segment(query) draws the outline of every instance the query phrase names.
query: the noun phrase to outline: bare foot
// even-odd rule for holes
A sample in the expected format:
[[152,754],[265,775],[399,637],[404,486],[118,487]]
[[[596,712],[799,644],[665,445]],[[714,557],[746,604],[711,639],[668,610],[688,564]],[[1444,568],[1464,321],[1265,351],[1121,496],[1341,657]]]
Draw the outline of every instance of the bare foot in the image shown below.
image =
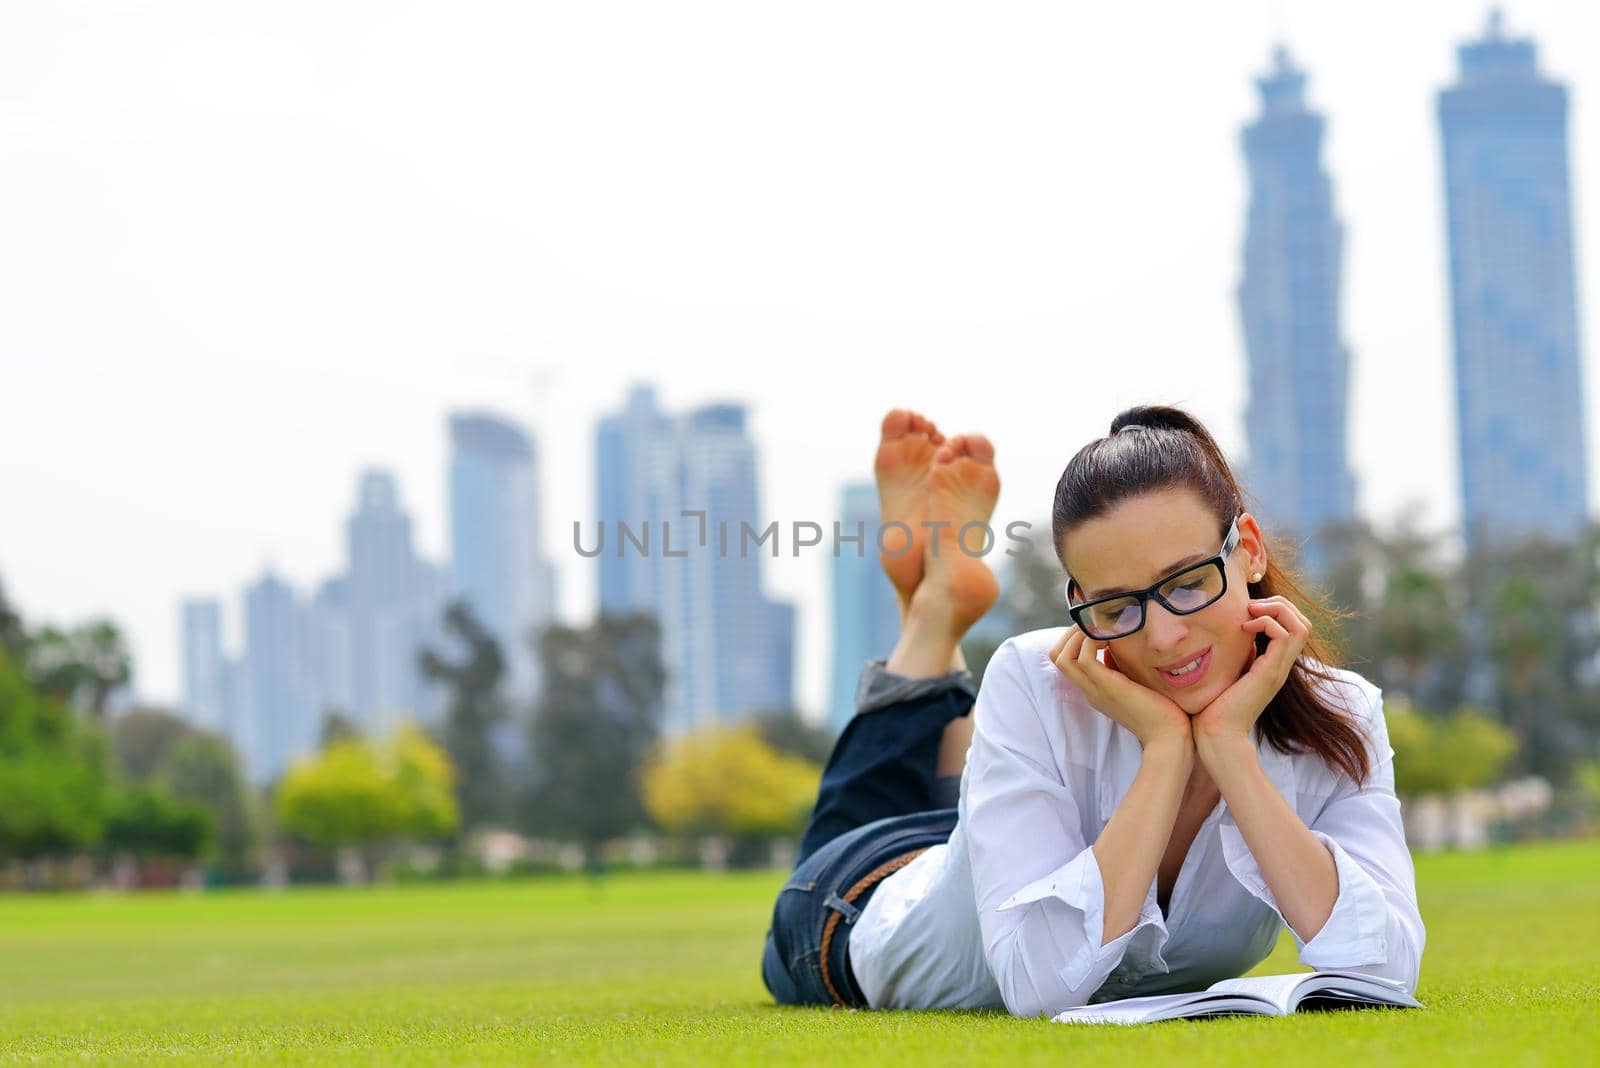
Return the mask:
[[[931,421],[912,410],[896,408],[887,413],[881,424],[881,438],[874,466],[880,504],[880,520],[882,524],[880,563],[895,589],[903,610],[922,579],[929,531],[921,524],[926,517],[928,490],[926,480],[935,452],[945,440]],[[907,529],[887,526],[892,522],[903,523]]]
[[983,557],[994,548],[995,537],[987,526],[996,503],[1001,483],[993,462],[995,449],[986,437],[975,434],[955,436],[938,447],[928,471],[926,517],[930,532],[923,587],[936,587],[942,601],[948,603],[952,624],[962,633],[994,603],[999,592],[997,579]]

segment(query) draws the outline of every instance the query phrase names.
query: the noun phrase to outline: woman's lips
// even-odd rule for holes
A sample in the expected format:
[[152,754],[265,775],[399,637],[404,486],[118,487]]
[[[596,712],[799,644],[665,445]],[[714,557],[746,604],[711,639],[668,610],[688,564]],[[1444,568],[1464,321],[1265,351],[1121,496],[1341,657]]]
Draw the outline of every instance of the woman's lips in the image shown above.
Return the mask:
[[1173,688],[1186,688],[1194,685],[1200,681],[1206,673],[1212,660],[1212,651],[1209,647],[1200,658],[1198,666],[1184,674],[1175,676],[1164,670],[1159,673],[1167,685]]

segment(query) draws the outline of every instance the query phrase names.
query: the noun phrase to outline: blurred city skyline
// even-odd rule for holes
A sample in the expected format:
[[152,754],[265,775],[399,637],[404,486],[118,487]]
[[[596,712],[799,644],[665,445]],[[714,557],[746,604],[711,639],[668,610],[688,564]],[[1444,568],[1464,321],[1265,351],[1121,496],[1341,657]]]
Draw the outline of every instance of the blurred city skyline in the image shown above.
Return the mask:
[[[491,406],[529,426],[544,448],[543,541],[562,579],[561,618],[585,619],[595,608],[595,570],[570,551],[572,522],[594,523],[592,427],[634,381],[651,380],[674,410],[723,401],[749,404],[765,521],[832,520],[842,485],[867,477],[882,412],[917,406],[951,432],[979,430],[994,438],[1004,487],[995,522],[1042,519],[1064,461],[1131,402],[1181,402],[1209,423],[1233,456],[1246,460],[1244,351],[1233,292],[1240,281],[1246,179],[1238,141],[1280,33],[1328,124],[1324,160],[1346,236],[1344,333],[1351,357],[1351,455],[1358,512],[1383,521],[1416,500],[1435,529],[1458,519],[1441,168],[1434,93],[1455,78],[1455,46],[1481,32],[1488,4],[1430,6],[1262,4],[1227,11],[1149,4],[1085,15],[1046,8],[964,15],[918,7],[809,7],[804,18],[731,6],[553,12],[362,8],[76,16],[72,7],[9,14],[0,56],[0,159],[16,189],[0,212],[8,401],[0,442],[0,576],[29,617],[62,620],[109,614],[130,630],[142,699],[178,703],[176,601],[188,592],[233,590],[268,563],[301,586],[339,566],[338,523],[359,470],[377,464],[397,472],[424,556],[444,557],[448,411]],[[1600,132],[1584,119],[1600,61],[1600,12],[1585,4],[1505,4],[1507,33],[1536,38],[1542,71],[1568,86],[1582,331],[1594,331],[1596,217],[1587,193]],[[830,685],[826,553],[768,561],[768,590],[799,605],[798,705],[820,717]],[[1583,388],[1591,422],[1598,390],[1586,362]]]

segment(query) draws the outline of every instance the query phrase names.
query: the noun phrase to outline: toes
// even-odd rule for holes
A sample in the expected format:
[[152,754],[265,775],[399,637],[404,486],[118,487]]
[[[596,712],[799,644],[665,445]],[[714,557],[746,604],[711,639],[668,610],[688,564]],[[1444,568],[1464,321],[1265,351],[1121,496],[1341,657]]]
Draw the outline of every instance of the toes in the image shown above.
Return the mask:
[[946,441],[935,455],[934,463],[950,463],[964,457],[983,463],[992,463],[994,455],[993,444],[982,434],[963,434]]
[[887,413],[881,423],[881,437],[886,440],[915,435],[925,436],[929,441],[937,445],[944,442],[944,437],[937,429],[933,421],[919,413],[910,409],[896,408]]
[[917,412],[911,412],[912,426],[912,431],[926,434],[931,440],[937,443],[943,441],[943,435],[939,433],[933,421]]
[[908,410],[897,408],[887,412],[881,424],[881,436],[886,439],[897,438],[909,433],[914,414]]
[[965,435],[967,453],[975,459],[985,462],[992,462],[994,457],[994,448],[990,440],[981,434]]

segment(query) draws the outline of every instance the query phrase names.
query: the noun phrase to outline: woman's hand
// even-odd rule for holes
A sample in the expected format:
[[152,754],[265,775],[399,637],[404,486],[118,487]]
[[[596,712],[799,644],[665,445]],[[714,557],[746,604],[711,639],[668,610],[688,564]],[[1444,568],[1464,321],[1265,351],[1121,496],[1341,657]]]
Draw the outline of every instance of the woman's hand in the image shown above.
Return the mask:
[[[1133,733],[1147,751],[1155,743],[1175,742],[1192,751],[1191,719],[1179,706],[1163,695],[1138,683],[1116,669],[1107,642],[1091,639],[1076,625],[1071,625],[1051,650],[1051,659],[1067,678],[1077,685],[1093,707]],[[1095,656],[1099,648],[1107,648],[1107,663],[1102,664]]]
[[1244,674],[1194,717],[1193,726],[1197,749],[1204,761],[1208,749],[1243,741],[1255,748],[1249,741],[1251,730],[1261,714],[1283,686],[1293,665],[1303,650],[1312,628],[1308,619],[1293,603],[1281,596],[1248,601],[1247,609],[1252,617],[1240,625],[1251,634],[1265,634],[1269,642],[1264,653],[1255,654]]

